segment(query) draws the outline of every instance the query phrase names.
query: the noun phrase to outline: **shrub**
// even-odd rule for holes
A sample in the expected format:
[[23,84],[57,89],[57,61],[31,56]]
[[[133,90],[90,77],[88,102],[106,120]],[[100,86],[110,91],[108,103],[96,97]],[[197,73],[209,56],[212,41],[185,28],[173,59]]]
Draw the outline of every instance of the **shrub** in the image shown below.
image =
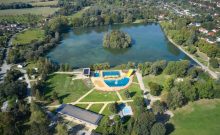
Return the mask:
[[209,61],[210,65],[214,68],[219,68],[219,64],[217,59],[213,58],[212,57]]
[[161,86],[158,84],[153,82],[149,82],[148,85],[150,88],[150,94],[154,96],[159,96],[161,92]]

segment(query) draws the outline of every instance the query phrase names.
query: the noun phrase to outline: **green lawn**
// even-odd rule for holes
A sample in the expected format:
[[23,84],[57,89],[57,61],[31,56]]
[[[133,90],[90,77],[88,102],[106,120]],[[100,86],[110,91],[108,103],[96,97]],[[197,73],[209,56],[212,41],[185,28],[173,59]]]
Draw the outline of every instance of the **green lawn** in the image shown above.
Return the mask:
[[[130,94],[132,99],[136,96],[142,96],[142,90],[140,88],[139,84],[136,84],[132,83],[127,90],[128,90]],[[119,91],[119,92],[123,100],[127,100],[127,98],[126,98],[124,93],[125,91],[126,90],[123,90]]]
[[118,101],[119,99],[116,93],[117,92],[107,92],[96,90],[94,90],[94,91],[81,100],[81,102],[97,102],[112,101]]
[[74,102],[90,90],[91,89],[87,87],[82,80],[74,80],[73,82],[72,77],[68,76],[70,75],[60,74],[52,74],[54,75],[50,75],[49,78],[46,83],[47,86],[46,91],[46,96],[51,96],[51,94],[55,91],[57,92],[60,98],[62,98],[64,103]]
[[58,0],[54,0],[56,1],[52,1],[38,2],[34,2],[30,4],[33,6],[54,6],[58,4]]
[[4,3],[4,4],[8,3],[19,2],[23,2],[27,3],[34,2],[38,2],[42,0],[1,0],[0,3]]
[[36,8],[16,9],[11,9],[1,10],[0,15],[0,16],[7,15],[17,15],[28,14],[41,15],[46,17],[53,14],[54,13],[60,9],[61,8],[57,8],[43,7],[34,7]]
[[104,110],[103,109],[102,115],[108,116],[114,114],[109,110],[111,109],[109,109],[111,104],[108,104]]
[[220,100],[202,100],[195,102],[188,105],[174,112],[174,117],[169,121],[174,124],[175,129],[174,132],[171,133],[174,135],[217,135],[219,134],[220,124]]
[[136,75],[135,74],[133,78],[133,82],[139,83],[138,82],[138,80]]
[[91,7],[85,7],[85,8],[70,16],[68,16],[69,19],[80,18],[85,11],[86,10],[90,8]]
[[88,104],[76,104],[75,106],[85,109],[87,108]]
[[94,104],[88,109],[93,112],[99,113],[99,112],[103,106],[105,104]]
[[40,29],[30,29],[28,30],[27,30],[17,34],[15,38],[12,40],[12,44],[15,45],[29,44],[30,43],[34,41],[43,41],[45,37],[44,32],[44,30]]
[[153,75],[148,75],[143,77],[143,79],[145,87],[149,88],[148,84],[149,82],[153,82],[157,83],[161,85],[164,85],[165,80],[169,78],[170,77],[172,76],[168,75],[162,74],[160,75],[155,76]]

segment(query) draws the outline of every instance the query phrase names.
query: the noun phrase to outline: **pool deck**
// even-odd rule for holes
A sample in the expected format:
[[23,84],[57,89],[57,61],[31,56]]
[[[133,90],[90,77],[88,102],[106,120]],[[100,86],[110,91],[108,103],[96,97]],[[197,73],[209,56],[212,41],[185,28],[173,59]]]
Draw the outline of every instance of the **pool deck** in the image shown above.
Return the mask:
[[[135,75],[131,75],[129,78],[129,83],[128,81],[127,85],[123,86],[113,87],[108,86],[104,81],[106,79],[110,80],[121,79],[125,77],[127,77],[127,72],[125,72],[121,70],[113,70],[111,71],[116,71],[120,72],[120,77],[103,77],[103,71],[106,71],[104,70],[102,71],[95,71],[99,73],[99,77],[91,77],[91,79],[96,89],[102,91],[117,91],[125,89],[127,89],[132,82],[133,80],[133,76]],[[109,70],[105,70],[107,71]]]

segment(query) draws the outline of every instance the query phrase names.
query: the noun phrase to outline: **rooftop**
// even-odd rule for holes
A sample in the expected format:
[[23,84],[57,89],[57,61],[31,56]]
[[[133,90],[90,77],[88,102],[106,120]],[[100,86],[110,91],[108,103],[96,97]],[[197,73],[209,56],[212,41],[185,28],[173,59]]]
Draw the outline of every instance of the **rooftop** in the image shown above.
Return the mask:
[[80,108],[69,104],[62,104],[56,111],[59,113],[68,115],[73,117],[87,122],[95,125],[99,125],[98,124],[102,117],[102,115],[91,112]]

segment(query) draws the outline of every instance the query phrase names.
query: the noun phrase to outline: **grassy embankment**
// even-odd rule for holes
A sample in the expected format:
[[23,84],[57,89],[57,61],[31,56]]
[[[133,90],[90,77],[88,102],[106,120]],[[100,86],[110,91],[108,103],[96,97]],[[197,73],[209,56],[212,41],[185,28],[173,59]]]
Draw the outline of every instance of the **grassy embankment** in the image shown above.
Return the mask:
[[40,29],[30,29],[25,31],[24,31],[20,33],[18,33],[12,41],[12,44],[15,45],[29,44],[33,42],[34,41],[43,41],[45,37],[44,32],[44,30]]

